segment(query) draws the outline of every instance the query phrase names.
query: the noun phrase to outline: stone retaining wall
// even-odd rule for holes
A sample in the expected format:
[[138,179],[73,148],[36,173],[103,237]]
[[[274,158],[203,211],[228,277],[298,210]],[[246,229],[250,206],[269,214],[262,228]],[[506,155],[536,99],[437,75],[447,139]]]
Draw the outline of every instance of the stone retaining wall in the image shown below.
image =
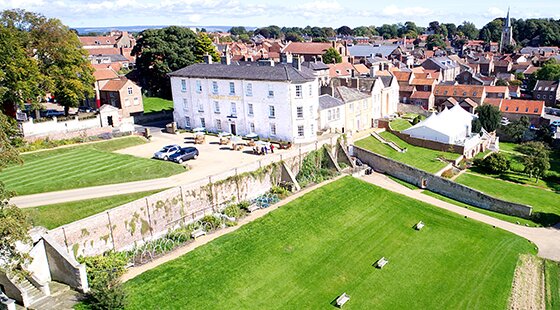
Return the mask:
[[371,152],[353,145],[353,155],[377,171],[387,174],[417,186],[456,200],[481,208],[509,215],[525,218],[530,218],[532,213],[532,206],[509,202],[492,197],[474,189],[410,166]]

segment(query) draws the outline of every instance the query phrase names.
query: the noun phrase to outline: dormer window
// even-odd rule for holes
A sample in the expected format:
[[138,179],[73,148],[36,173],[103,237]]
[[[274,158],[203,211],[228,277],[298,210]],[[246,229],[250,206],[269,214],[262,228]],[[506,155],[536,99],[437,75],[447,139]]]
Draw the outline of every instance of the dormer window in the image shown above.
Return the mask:
[[535,108],[534,111],[534,113],[538,113],[539,108]]
[[519,111],[519,107],[516,107],[516,110],[514,111],[518,112]]

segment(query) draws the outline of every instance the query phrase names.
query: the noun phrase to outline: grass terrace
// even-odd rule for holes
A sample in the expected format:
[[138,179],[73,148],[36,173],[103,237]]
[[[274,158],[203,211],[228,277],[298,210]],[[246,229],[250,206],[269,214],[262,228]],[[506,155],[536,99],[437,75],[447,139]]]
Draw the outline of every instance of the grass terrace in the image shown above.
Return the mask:
[[160,112],[164,110],[172,111],[173,109],[173,101],[161,98],[155,97],[143,97],[144,114],[147,114],[156,112]]
[[122,205],[150,195],[160,191],[159,189],[154,191],[140,192],[136,193],[119,195],[86,200],[76,201],[22,209],[28,216],[31,220],[34,226],[42,226],[51,229],[79,220],[90,216]]
[[396,119],[390,122],[390,126],[393,130],[398,131],[402,131],[412,127],[412,125],[408,120],[404,119]]
[[455,181],[459,183],[481,191],[489,195],[505,200],[518,203],[525,204],[532,206],[535,217],[533,221],[544,226],[554,225],[560,221],[560,194],[546,189],[536,188],[536,187],[513,183],[490,177],[471,173],[462,173]]
[[7,188],[14,191],[19,195],[24,195],[54,191],[143,180],[166,177],[186,171],[184,167],[173,163],[114,153],[112,151],[140,144],[146,143],[146,140],[140,137],[128,137],[89,144],[30,153],[21,155],[25,164],[8,167],[0,173],[0,180],[4,182]]
[[[125,283],[130,309],[330,309],[338,296],[345,292],[351,297],[344,309],[506,309],[515,269],[520,253],[536,253],[533,245],[526,240],[509,233],[383,189],[350,177],[347,177],[324,186],[237,230],[196,249],[177,259],[147,272]],[[381,270],[371,266],[382,256],[390,262]],[[420,219],[427,225],[421,232],[412,228]]]
[[446,159],[450,160],[454,160],[460,156],[459,154],[447,152],[443,152],[420,147],[409,144],[390,132],[383,132],[379,134],[385,139],[389,141],[392,141],[402,148],[407,148],[407,152],[401,153],[382,143],[373,137],[370,136],[361,140],[356,141],[355,145],[381,155],[391,158],[395,160],[423,170],[431,173],[435,173],[445,167],[448,163],[437,159],[442,156]]

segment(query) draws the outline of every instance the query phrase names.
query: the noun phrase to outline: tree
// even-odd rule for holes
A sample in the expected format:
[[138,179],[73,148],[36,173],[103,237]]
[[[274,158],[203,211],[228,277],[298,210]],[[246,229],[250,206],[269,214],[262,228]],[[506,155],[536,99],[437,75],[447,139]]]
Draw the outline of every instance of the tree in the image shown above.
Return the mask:
[[539,179],[546,174],[546,173],[550,168],[550,160],[549,158],[550,150],[548,146],[542,142],[531,141],[523,144],[516,149],[525,155],[523,158],[524,172],[528,174],[531,177],[535,177],[535,182],[538,182]]
[[441,35],[437,34],[433,34],[428,36],[426,45],[429,50],[434,50],[435,46],[436,47],[440,48],[445,50],[446,46],[445,42]]
[[398,29],[397,25],[393,25],[385,24],[380,27],[377,30],[378,33],[386,39],[395,38],[398,36]]
[[497,80],[495,85],[498,86],[509,86],[509,85],[508,81],[507,81],[503,79],[499,79]]
[[[8,203],[9,199],[13,197],[14,193],[6,190],[3,183],[0,180],[0,271],[6,273],[11,276],[20,276],[24,274],[22,267],[30,262],[30,257],[26,254],[20,252],[17,248],[18,243],[29,244],[31,241],[28,232],[31,226],[25,214],[17,207]],[[0,112],[0,171],[9,165],[21,163],[18,153],[12,143],[14,136],[17,132],[17,128],[15,122]]]
[[242,26],[238,26],[240,27],[234,27],[230,28],[229,32],[231,35],[238,36],[242,34],[246,34],[247,32],[246,28]]
[[95,80],[93,76],[93,68],[87,58],[88,54],[82,47],[78,37],[57,19],[46,18],[42,15],[22,10],[12,10],[2,12],[1,23],[10,29],[17,30],[29,55],[37,60],[39,70],[43,77],[43,88],[48,92],[52,93],[58,103],[65,107],[66,116],[70,107],[77,107],[85,97],[93,95],[93,84]]
[[487,24],[480,30],[479,39],[484,41],[487,42],[499,42],[501,38],[501,35],[503,27],[503,21],[500,17],[496,19]]
[[495,173],[495,174],[507,172],[510,168],[510,161],[507,156],[502,153],[493,153],[482,160],[478,162],[478,165],[484,170],[490,173]]
[[34,108],[38,108],[40,98],[46,93],[41,87],[43,83],[43,77],[39,71],[38,64],[36,60],[28,56],[22,42],[18,36],[18,31],[12,28],[7,28],[0,25],[0,109],[4,107],[18,107],[23,108],[23,103],[32,103]]
[[336,30],[337,32],[337,34],[345,36],[349,35],[353,35],[353,31],[350,27],[346,26],[342,26]]
[[501,121],[501,114],[498,108],[494,106],[490,105],[483,105],[476,108],[476,112],[478,115],[478,119],[482,128],[489,132],[495,131],[500,125]]
[[204,55],[208,55],[212,56],[212,60],[216,62],[220,60],[220,56],[216,48],[213,44],[209,37],[204,33],[199,33],[197,37],[195,42],[194,51],[195,61],[199,63],[204,62]]
[[287,41],[298,42],[302,42],[304,41],[302,36],[294,32],[287,32],[285,35],[285,40]]
[[327,64],[341,63],[342,62],[342,58],[338,51],[337,50],[333,48],[330,48],[326,50],[322,57],[324,63]]
[[171,91],[170,82],[167,74],[194,63],[195,62],[194,47],[196,39],[196,35],[190,29],[176,26],[171,26],[160,29],[148,29],[141,32],[134,48],[132,54],[137,56],[136,63],[136,69],[138,73],[142,87],[152,94],[165,98],[171,99]]
[[463,33],[468,39],[473,40],[479,37],[479,31],[476,27],[474,23],[465,21],[464,20],[463,24],[458,26],[457,29],[458,31]]
[[537,80],[546,80],[555,81],[560,80],[560,64],[558,63],[553,59],[551,60],[553,61],[549,61],[542,66],[541,68],[536,71],[535,75]]
[[521,118],[512,122],[505,127],[505,132],[513,139],[518,142],[521,141],[525,133],[528,129],[530,125],[530,121],[528,117],[526,116],[522,116]]

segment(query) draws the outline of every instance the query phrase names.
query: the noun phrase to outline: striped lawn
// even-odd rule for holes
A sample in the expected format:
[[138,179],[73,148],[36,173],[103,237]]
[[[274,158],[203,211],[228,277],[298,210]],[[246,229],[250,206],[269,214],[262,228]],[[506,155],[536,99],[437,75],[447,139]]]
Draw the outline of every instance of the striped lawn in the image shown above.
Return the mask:
[[33,153],[21,155],[24,161],[24,165],[12,166],[0,172],[0,181],[4,182],[7,188],[14,191],[19,195],[24,195],[77,188],[167,177],[185,171],[184,167],[177,164],[115,153],[108,151],[117,149],[121,146],[126,147],[143,143],[145,141],[136,137],[122,139],[73,147]]

